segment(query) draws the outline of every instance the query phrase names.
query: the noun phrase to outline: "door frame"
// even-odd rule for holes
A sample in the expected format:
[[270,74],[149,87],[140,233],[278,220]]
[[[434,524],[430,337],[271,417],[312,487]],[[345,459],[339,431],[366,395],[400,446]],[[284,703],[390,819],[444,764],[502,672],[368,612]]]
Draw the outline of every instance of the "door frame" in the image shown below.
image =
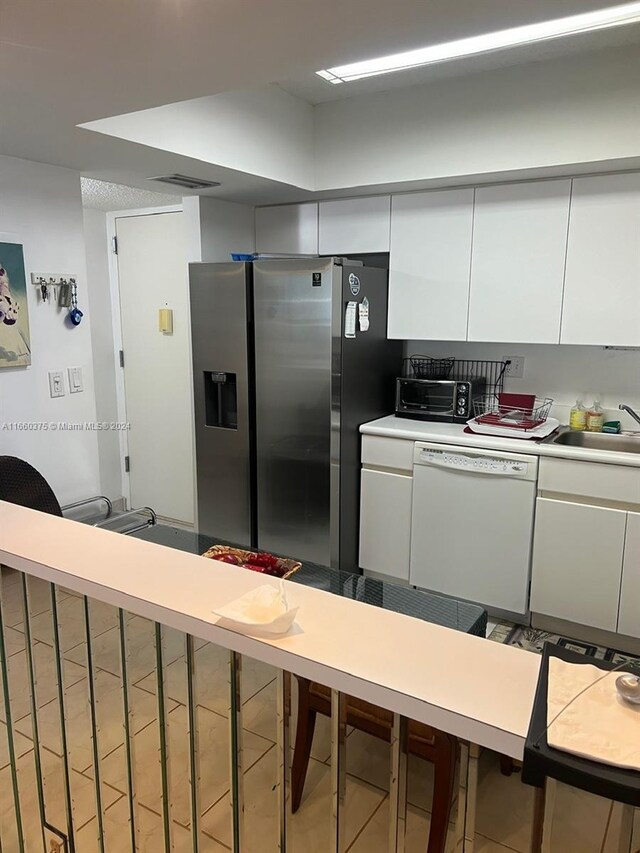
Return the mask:
[[[124,372],[119,363],[119,353],[123,348],[119,275],[117,255],[114,251],[114,243],[118,219],[179,212],[184,213],[182,200],[174,205],[106,212],[107,238],[107,249],[112,317],[112,327],[114,348],[115,382],[118,421],[125,424],[127,416]],[[125,469],[125,458],[128,454],[129,448],[127,429],[118,429],[120,457],[120,469],[123,495],[127,508],[131,509],[131,498],[130,475]]]

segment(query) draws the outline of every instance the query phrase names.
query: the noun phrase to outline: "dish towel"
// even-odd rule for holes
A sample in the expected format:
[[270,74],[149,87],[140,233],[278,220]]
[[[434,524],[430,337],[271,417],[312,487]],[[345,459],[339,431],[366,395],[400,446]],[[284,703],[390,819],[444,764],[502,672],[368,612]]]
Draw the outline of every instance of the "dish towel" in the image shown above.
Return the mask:
[[[640,770],[640,705],[630,705],[617,694],[615,683],[622,671],[612,672],[603,677],[605,671],[589,664],[572,664],[550,656],[547,704],[547,739],[550,746],[578,756],[626,769]],[[562,711],[583,689],[593,684],[568,707]]]

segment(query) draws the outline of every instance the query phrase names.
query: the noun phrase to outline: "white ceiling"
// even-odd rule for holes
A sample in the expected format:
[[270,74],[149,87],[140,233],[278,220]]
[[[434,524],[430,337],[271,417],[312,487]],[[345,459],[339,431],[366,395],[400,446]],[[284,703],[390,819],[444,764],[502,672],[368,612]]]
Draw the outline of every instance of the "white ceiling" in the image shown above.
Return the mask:
[[86,175],[117,183],[148,188],[146,177],[174,171],[220,181],[224,186],[210,193],[219,197],[257,201],[274,198],[285,201],[301,195],[285,185],[77,128],[88,121],[221,92],[258,87],[272,81],[284,81],[284,86],[315,103],[324,94],[305,88],[315,70],[342,63],[615,4],[609,0],[492,0],[478,4],[477,0],[371,0],[269,0],[75,0],[0,0],[0,153],[77,169]]
[[98,180],[93,178],[81,177],[81,185],[82,203],[85,208],[107,211],[131,210],[164,206],[175,204],[181,199],[176,195],[156,192]]
[[356,97],[367,94],[426,84],[453,77],[481,73],[486,71],[534,62],[544,62],[560,58],[640,43],[640,23],[560,39],[556,39],[511,49],[506,49],[449,62],[445,62],[397,73],[376,76],[340,85],[331,84],[311,72],[291,80],[278,81],[278,85],[287,92],[314,105],[331,101]]

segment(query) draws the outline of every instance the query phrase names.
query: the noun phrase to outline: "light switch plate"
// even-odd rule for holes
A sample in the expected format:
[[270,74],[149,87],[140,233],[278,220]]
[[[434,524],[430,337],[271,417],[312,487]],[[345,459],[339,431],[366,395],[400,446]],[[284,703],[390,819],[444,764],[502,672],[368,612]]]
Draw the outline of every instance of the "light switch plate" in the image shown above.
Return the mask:
[[68,376],[70,393],[77,393],[83,391],[83,387],[82,368],[78,367],[68,367]]
[[48,376],[49,380],[50,396],[53,398],[64,396],[65,394],[63,371],[59,370],[60,371],[49,371]]

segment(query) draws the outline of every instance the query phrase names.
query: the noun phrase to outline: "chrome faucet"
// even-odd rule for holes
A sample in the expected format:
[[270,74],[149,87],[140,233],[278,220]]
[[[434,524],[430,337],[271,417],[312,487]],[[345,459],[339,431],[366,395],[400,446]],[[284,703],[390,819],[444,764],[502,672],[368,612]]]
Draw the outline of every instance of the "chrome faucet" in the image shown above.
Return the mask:
[[640,423],[640,417],[632,408],[625,404],[619,404],[619,410],[627,412],[639,425]]

